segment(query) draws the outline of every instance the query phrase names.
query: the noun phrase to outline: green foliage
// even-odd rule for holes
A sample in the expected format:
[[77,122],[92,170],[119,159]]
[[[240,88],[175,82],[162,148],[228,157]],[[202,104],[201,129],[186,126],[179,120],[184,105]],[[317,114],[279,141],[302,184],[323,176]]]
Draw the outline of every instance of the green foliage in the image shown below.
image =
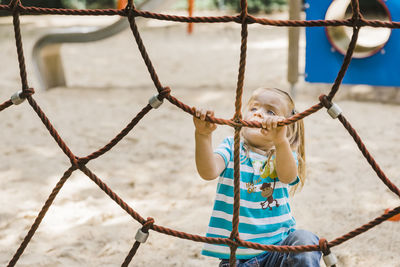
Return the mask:
[[86,0],[86,8],[90,9],[107,8],[116,8],[117,4],[115,0]]
[[[251,13],[265,12],[268,13],[286,8],[287,4],[287,0],[248,0],[248,11]],[[240,11],[240,0],[195,0],[195,10],[200,10],[220,8],[226,7],[227,8],[236,11]],[[173,7],[177,9],[181,9],[183,10],[187,9],[188,0],[178,0]]]
[[85,9],[83,8],[92,9],[99,9],[112,8],[116,8],[117,4],[117,0],[61,0],[64,7],[68,8],[79,9]]
[[[209,10],[216,9],[216,7],[219,6],[215,3],[220,0],[195,0],[194,6],[195,6],[194,10],[196,11],[201,10]],[[187,10],[188,6],[188,0],[177,0],[172,6],[173,9],[183,10]]]
[[[62,7],[61,0],[22,0],[21,2],[23,6],[29,7],[33,6],[38,7],[45,7],[56,8],[60,8]],[[5,5],[6,4],[8,5],[11,1],[12,0],[1,0],[0,3]]]
[[[287,0],[248,0],[248,11],[251,13],[265,12],[268,13],[279,10],[281,10],[286,7],[287,3]],[[240,0],[224,0],[226,5],[231,8],[237,11],[240,11]],[[213,0],[217,3],[219,1],[217,0]]]

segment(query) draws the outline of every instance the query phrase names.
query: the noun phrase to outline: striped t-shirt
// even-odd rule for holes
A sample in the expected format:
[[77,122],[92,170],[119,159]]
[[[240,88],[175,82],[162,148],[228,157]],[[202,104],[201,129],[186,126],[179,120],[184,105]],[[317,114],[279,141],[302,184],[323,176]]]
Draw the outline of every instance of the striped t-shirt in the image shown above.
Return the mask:
[[[280,182],[276,174],[274,167],[274,158],[272,157],[269,162],[269,166],[265,166],[268,157],[249,151],[247,156],[242,144],[240,154],[241,161],[240,168],[241,175],[240,188],[240,200],[239,237],[246,241],[269,245],[274,245],[285,239],[289,234],[295,230],[295,220],[292,216],[288,200],[289,195],[288,190],[289,185]],[[206,236],[209,237],[224,238],[229,237],[232,229],[232,225],[234,194],[234,182],[233,165],[234,142],[233,137],[226,137],[214,152],[219,154],[224,158],[226,167],[220,175],[216,195],[214,206]],[[205,244],[201,254],[227,260],[230,256],[230,250],[228,245]],[[248,259],[265,252],[243,247],[239,247],[236,252],[237,259]],[[298,183],[299,179],[298,177],[290,186]],[[298,157],[294,154],[296,161]]]

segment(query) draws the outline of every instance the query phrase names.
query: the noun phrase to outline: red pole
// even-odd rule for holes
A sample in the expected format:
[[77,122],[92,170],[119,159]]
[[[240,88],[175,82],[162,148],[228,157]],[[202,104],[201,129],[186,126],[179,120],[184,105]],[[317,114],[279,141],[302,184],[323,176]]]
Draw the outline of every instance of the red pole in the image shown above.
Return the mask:
[[[194,4],[194,0],[188,0],[188,9],[189,17],[192,17],[193,16]],[[188,23],[188,30],[187,28],[188,34],[191,34],[193,31],[193,23]]]
[[117,9],[121,9],[125,8],[127,4],[127,0],[118,0],[117,5]]

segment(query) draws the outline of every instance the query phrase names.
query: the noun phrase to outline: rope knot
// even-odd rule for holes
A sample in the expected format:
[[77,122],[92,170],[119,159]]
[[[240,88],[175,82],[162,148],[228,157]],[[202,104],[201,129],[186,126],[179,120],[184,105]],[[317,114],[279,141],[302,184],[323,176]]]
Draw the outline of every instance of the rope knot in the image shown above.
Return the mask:
[[327,267],[336,266],[337,262],[337,258],[336,257],[330,250],[329,245],[326,239],[322,238],[319,241],[319,246],[324,255],[323,258],[324,262]]
[[332,103],[325,94],[323,94],[319,96],[319,99],[320,101],[323,105],[325,107],[328,109],[332,106]]
[[242,24],[245,24],[247,19],[248,13],[248,4],[246,0],[241,0],[240,4],[241,12],[241,18]]
[[27,89],[21,90],[17,92],[11,96],[11,100],[14,105],[18,105],[24,102],[25,99],[30,96],[34,93],[34,89],[33,88],[29,88]]
[[136,8],[133,1],[128,0],[124,10],[125,10],[125,12],[128,18],[131,18],[135,16],[134,13],[134,12],[136,9]]
[[149,229],[153,226],[154,220],[154,219],[150,217],[149,216],[143,225],[141,229],[138,229],[137,234],[136,232],[135,240],[140,243],[145,243],[149,235]]
[[76,156],[75,158],[77,163],[79,167],[82,167],[86,165],[89,161],[90,160],[86,157],[87,158],[81,158]]
[[328,96],[324,95],[320,95],[319,99],[323,106],[327,108],[327,111],[330,116],[334,119],[338,118],[342,113],[342,111],[340,107],[335,103],[330,101]]
[[157,109],[163,103],[163,99],[170,95],[171,90],[169,87],[165,87],[160,90],[158,95],[154,95],[153,97],[149,99],[149,104],[152,108]]
[[359,2],[354,1],[354,3],[352,0],[352,6],[353,12],[351,20],[352,20],[353,26],[354,28],[358,29],[361,27],[358,25],[359,21],[363,20],[364,18],[360,10]]
[[324,255],[326,255],[330,254],[330,251],[327,240],[323,238],[322,237],[319,241],[319,246]]
[[354,23],[363,18],[362,13],[361,15],[360,9],[359,2],[354,1],[354,3],[352,0],[352,12],[353,10],[352,18]]
[[77,167],[75,168],[79,169],[85,165],[84,163],[80,162],[81,159],[79,157],[73,156],[70,159],[70,164],[71,162],[72,166]]
[[168,87],[165,87],[161,90],[160,91],[158,97],[161,102],[164,98],[165,98],[169,96],[171,91],[170,87],[166,86]]
[[24,89],[20,95],[21,98],[26,98],[34,94],[35,92],[34,88],[26,88],[28,89]]
[[20,5],[20,0],[13,0],[15,1],[11,1],[9,4],[9,7],[12,9],[14,14],[17,12]]
[[152,228],[155,221],[154,218],[150,217],[148,217],[145,223],[144,223],[142,228],[143,232],[147,233],[150,228]]
[[234,127],[235,129],[239,129],[243,127],[242,122],[242,118],[240,114],[235,114],[233,118],[232,117],[232,121],[235,123]]

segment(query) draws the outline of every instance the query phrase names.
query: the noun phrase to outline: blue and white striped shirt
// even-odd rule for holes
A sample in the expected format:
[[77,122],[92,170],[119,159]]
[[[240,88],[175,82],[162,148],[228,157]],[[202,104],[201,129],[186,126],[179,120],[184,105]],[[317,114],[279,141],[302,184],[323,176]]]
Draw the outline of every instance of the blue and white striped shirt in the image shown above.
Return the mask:
[[[280,182],[276,175],[273,157],[268,168],[263,168],[268,157],[249,151],[247,157],[242,142],[240,154],[241,161],[240,168],[241,177],[240,186],[240,198],[239,237],[243,240],[262,244],[271,245],[276,244],[285,239],[289,233],[295,230],[295,220],[292,216],[288,200],[289,195],[288,190],[289,185]],[[224,238],[229,237],[232,229],[232,225],[234,194],[233,161],[234,142],[233,137],[226,137],[214,152],[219,154],[224,158],[226,167],[219,178],[214,206],[206,236],[209,237]],[[230,256],[230,250],[228,245],[205,244],[201,254],[227,260]],[[265,252],[243,247],[239,247],[236,252],[237,259],[248,259]],[[267,198],[262,196],[262,189],[269,186],[271,190],[276,179],[272,197]],[[297,184],[300,178],[297,178],[291,185]],[[262,171],[268,169],[268,173]]]

